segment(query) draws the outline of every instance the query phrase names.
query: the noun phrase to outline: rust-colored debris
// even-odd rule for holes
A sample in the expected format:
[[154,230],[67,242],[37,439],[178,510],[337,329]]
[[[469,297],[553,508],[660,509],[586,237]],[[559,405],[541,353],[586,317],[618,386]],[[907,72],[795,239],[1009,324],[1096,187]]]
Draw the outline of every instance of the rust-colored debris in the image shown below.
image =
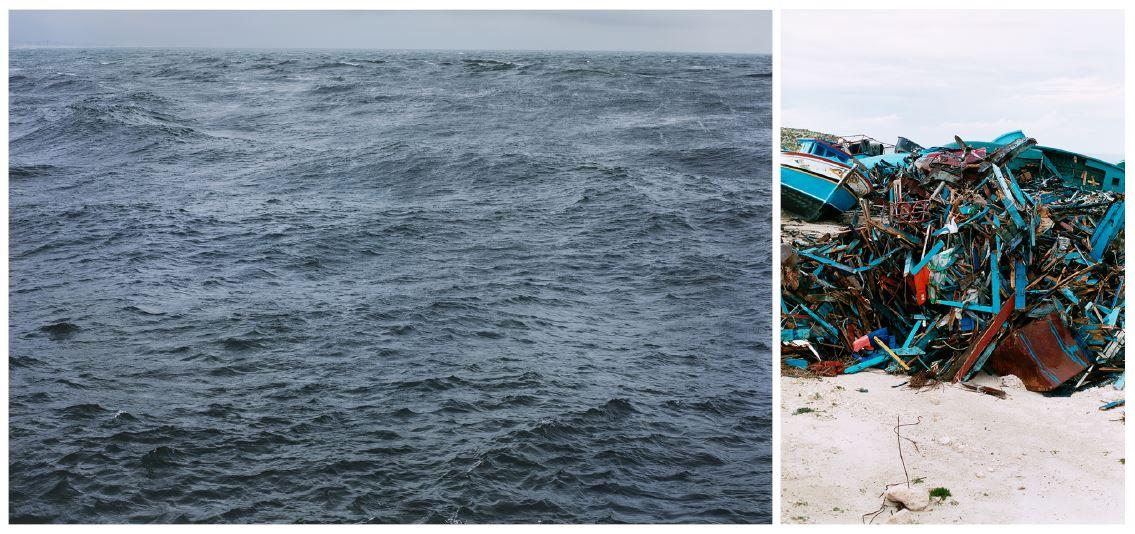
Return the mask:
[[1040,392],[1051,391],[1089,367],[1089,359],[1056,312],[1015,330],[1000,343],[989,358],[988,366],[999,375],[1013,374],[1020,378],[1028,390]]
[[975,385],[964,383],[959,384],[967,390],[985,394],[1004,399],[1009,395],[1003,390],[987,386]]
[[808,370],[819,376],[833,377],[843,372],[847,366],[845,363],[837,361],[820,361],[812,364],[808,366]]

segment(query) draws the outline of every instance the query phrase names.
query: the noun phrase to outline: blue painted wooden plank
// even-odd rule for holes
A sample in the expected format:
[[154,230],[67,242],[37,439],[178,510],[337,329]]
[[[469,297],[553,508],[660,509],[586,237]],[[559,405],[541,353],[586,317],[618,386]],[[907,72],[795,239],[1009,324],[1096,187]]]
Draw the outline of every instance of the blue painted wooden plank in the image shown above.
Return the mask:
[[918,264],[911,268],[910,272],[917,273],[931,261],[944,247],[944,241],[937,241],[931,249],[927,253]]
[[834,327],[825,321],[818,315],[808,307],[802,304],[800,304],[802,309],[822,326],[834,335],[838,336],[838,330]]
[[998,310],[995,309],[990,306],[985,306],[967,302],[966,303],[949,300],[931,300],[935,304],[939,304],[963,309],[973,311],[988,313],[997,313]]
[[992,297],[993,302],[991,307],[994,309],[1000,309],[1001,305],[1000,285],[1000,273],[998,263],[998,259],[1001,252],[1001,244],[1000,235],[995,235],[995,246],[991,258]]
[[1125,306],[1125,303],[1112,309],[1110,313],[1107,314],[1106,318],[1105,323],[1110,326],[1114,326],[1116,323],[1122,310]]
[[1017,209],[1016,202],[1006,183],[1003,175],[998,166],[993,166],[993,174],[1001,192],[1001,203],[1005,207],[1014,223],[1020,228],[1025,228],[1025,224]]
[[1004,170],[1010,188],[1017,200],[1022,206],[1027,206],[1029,203],[1030,197],[1020,189],[1016,180],[1011,171],[1007,166],[1002,170]]
[[1079,303],[1079,298],[1068,288],[1063,288],[1059,291],[1074,305]]
[[1015,287],[1015,310],[1023,310],[1026,306],[1026,290],[1028,283],[1025,261],[1018,260],[1015,265],[1014,281]]
[[1106,248],[1116,236],[1123,228],[1124,220],[1124,201],[1119,201],[1112,204],[1092,234],[1090,241],[1092,247],[1090,255],[1095,261],[1100,261]]
[[911,329],[908,335],[901,348],[905,349],[910,347],[915,335],[922,324],[922,321],[919,321],[914,328]]
[[1120,406],[1124,406],[1125,402],[1124,398],[1116,401],[1109,402],[1099,407],[1099,410],[1108,410]]
[[826,265],[851,273],[855,273],[855,268],[841,263],[826,257],[801,250],[800,255],[814,260]]
[[1036,245],[1036,227],[1039,223],[1039,215],[1032,214],[1034,215],[1030,215],[1029,236],[1029,240],[1030,246],[1035,247]]
[[855,365],[849,367],[844,370],[844,374],[851,374],[859,372],[865,369],[879,365],[883,363],[889,359],[889,355],[880,355],[869,358]]

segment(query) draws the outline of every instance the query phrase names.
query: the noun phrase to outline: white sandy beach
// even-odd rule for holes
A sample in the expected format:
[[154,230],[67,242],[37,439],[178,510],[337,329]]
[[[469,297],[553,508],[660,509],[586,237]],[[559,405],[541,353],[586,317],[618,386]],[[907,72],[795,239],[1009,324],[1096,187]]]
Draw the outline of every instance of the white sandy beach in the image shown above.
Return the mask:
[[[860,523],[863,515],[879,510],[885,486],[905,481],[893,429],[898,415],[904,424],[923,419],[919,425],[902,427],[901,433],[918,444],[903,441],[903,453],[914,488],[947,487],[953,496],[922,511],[884,512],[873,522],[956,523],[1122,523],[1124,516],[1124,407],[1100,412],[1102,403],[1122,398],[1124,393],[1108,385],[1061,398],[1049,398],[1021,389],[1005,388],[1010,396],[1004,400],[945,384],[918,392],[906,387],[893,388],[908,378],[873,371],[828,379],[782,377],[781,416],[782,522],[787,523]],[[981,375],[974,383],[1001,387],[1001,378]],[[814,412],[795,413],[803,407]]]

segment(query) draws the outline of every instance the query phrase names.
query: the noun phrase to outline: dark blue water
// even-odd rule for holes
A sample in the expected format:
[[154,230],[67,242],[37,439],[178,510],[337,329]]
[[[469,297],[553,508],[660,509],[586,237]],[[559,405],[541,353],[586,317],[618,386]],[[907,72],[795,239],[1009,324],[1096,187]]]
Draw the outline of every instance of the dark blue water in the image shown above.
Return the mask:
[[42,50],[12,50],[10,69],[10,398],[10,521],[22,522],[766,522],[770,520],[770,63],[768,57],[627,54],[317,51]]

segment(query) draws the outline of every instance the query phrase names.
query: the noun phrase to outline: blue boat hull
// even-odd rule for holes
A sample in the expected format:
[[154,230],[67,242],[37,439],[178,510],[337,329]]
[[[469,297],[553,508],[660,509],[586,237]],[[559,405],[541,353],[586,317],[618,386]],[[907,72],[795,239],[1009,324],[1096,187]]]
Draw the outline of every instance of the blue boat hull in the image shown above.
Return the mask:
[[821,175],[792,167],[781,165],[781,195],[782,207],[800,215],[809,221],[836,217],[854,207],[858,198],[847,188]]

